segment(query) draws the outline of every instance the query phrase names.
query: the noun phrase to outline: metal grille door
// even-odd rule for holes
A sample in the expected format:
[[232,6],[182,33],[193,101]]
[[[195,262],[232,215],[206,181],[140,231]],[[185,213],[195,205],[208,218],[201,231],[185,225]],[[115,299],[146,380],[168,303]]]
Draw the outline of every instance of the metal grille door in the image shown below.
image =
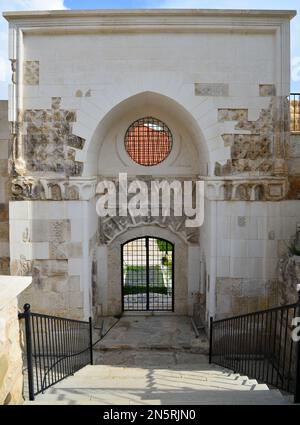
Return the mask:
[[174,245],[170,242],[163,239],[155,238],[147,236],[142,238],[131,240],[122,245],[122,295],[123,311],[174,311]]

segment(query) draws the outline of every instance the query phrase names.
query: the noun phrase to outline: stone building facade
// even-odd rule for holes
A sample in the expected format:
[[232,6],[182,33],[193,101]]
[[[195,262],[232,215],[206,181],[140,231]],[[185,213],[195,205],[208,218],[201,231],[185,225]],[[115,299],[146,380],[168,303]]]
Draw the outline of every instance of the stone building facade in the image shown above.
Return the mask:
[[[290,61],[290,21],[295,15],[294,11],[125,10],[108,11],[9,12],[4,14],[10,25],[10,58],[12,69],[8,115],[11,130],[9,228],[9,254],[1,243],[3,258],[10,258],[10,272],[15,275],[33,275],[33,283],[23,296],[22,301],[30,302],[33,310],[78,318],[119,314],[122,309],[121,247],[126,241],[145,236],[161,237],[174,244],[174,314],[192,314],[195,303],[202,303],[206,319],[210,316],[222,317],[274,306],[279,303],[279,260],[286,252],[300,222],[300,190],[299,137],[290,137],[289,124]],[[96,185],[102,179],[116,180],[120,172],[147,182],[152,179],[205,180],[205,223],[199,228],[185,228],[183,218],[135,217],[99,218],[96,213]],[[136,163],[129,157],[124,146],[124,136],[129,126],[138,119],[152,116],[167,124],[173,136],[172,151],[162,163],[148,167]],[[8,214],[3,197],[4,224],[6,243]]]

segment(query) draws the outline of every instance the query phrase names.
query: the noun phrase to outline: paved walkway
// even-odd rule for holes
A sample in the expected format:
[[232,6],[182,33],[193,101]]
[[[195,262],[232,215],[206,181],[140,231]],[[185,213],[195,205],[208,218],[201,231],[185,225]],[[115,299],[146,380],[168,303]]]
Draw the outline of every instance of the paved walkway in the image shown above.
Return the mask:
[[[204,354],[208,354],[208,341],[204,333],[197,339],[191,323],[191,318],[184,316],[167,315],[155,316],[137,316],[123,316],[119,321],[95,348],[97,350],[107,351],[116,350],[141,350],[145,349],[176,350],[189,350]],[[112,319],[105,323],[104,331],[117,321]]]

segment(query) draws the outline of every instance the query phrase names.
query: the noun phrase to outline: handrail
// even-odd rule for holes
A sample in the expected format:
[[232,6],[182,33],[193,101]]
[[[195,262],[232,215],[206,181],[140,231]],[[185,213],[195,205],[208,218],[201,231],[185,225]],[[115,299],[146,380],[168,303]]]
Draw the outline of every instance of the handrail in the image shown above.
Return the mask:
[[65,378],[73,374],[80,369],[88,364],[93,364],[92,320],[90,317],[88,322],[30,312],[30,304],[24,304],[24,312],[19,314],[19,319],[24,319],[25,323],[25,334],[27,361],[27,371],[28,377],[29,399],[34,400],[35,396]]
[[[240,319],[238,318],[253,316],[258,314],[262,314],[262,313],[278,311],[282,309],[282,306],[278,306],[280,307],[274,307],[269,309],[263,310],[259,310],[254,312],[242,314],[242,315],[231,316],[231,317],[218,320],[213,320],[213,321],[215,324],[221,322],[229,321],[235,319]],[[293,304],[286,305],[283,307],[288,308],[292,308],[297,306],[298,305],[297,303],[293,303]]]
[[252,378],[293,394],[295,403],[300,403],[300,344],[293,331],[300,317],[300,291],[299,298],[296,303],[217,320],[210,318],[210,335],[209,362],[218,364],[235,372],[247,375]]

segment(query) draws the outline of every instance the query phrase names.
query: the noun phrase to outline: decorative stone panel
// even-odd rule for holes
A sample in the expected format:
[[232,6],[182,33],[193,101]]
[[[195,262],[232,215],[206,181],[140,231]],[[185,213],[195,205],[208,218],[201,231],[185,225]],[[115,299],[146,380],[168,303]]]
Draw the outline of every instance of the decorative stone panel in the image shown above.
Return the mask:
[[[224,146],[231,147],[231,158],[224,164],[217,162],[215,165],[215,176],[227,176],[247,174],[250,175],[287,175],[286,153],[285,150],[289,140],[287,98],[279,97],[272,97],[268,108],[261,110],[259,117],[256,121],[248,121],[248,109],[218,109],[218,118],[219,122],[232,121],[236,121],[235,130],[242,130],[243,133],[239,133],[223,134]],[[245,135],[244,131],[248,131],[250,133]]]
[[195,95],[198,96],[218,96],[222,97],[230,95],[229,94],[229,86],[228,84],[216,83],[195,83]]
[[24,85],[39,85],[39,61],[24,61],[23,68],[23,79]]
[[53,172],[63,173],[67,176],[76,176],[82,174],[83,164],[75,160],[75,153],[74,149],[68,149],[68,146],[73,146],[78,149],[82,149],[84,144],[84,139],[73,135],[72,132],[72,125],[76,120],[76,115],[75,111],[60,109],[61,97],[53,97],[51,109],[26,110],[23,115],[24,128],[23,143],[27,169],[32,171]]
[[254,178],[236,179],[232,178],[220,179],[205,179],[205,195],[209,200],[244,201],[278,201],[286,198],[289,190],[289,186],[288,179],[267,177],[263,178]]
[[94,178],[82,178],[72,177],[66,178],[50,178],[18,177],[12,180],[12,196],[13,200],[91,200],[95,195],[97,180]]
[[276,88],[274,84],[260,84],[259,87],[259,95],[263,97],[274,96],[276,96]]

